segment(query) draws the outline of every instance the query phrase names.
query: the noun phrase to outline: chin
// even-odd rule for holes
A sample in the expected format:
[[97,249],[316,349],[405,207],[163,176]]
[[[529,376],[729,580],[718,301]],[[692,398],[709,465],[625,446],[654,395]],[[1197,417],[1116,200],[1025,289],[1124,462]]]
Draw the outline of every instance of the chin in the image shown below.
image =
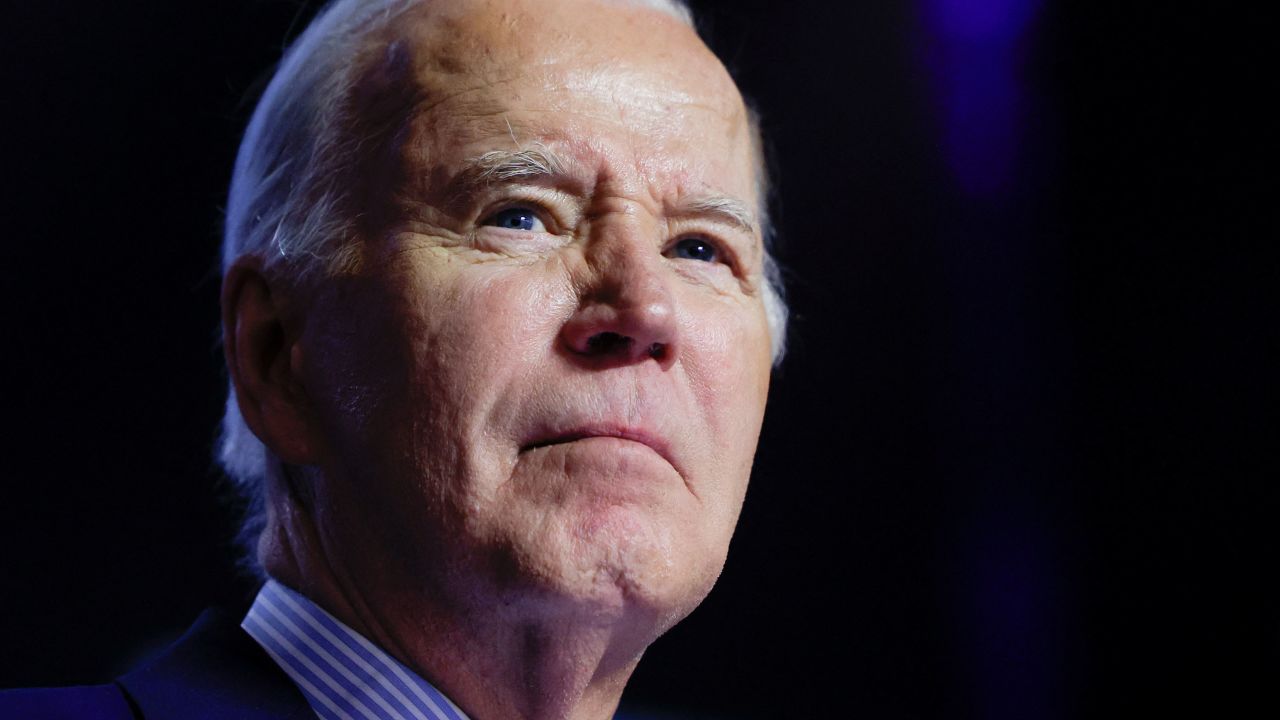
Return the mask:
[[603,517],[594,516],[566,538],[566,556],[556,594],[578,607],[602,618],[626,618],[630,621],[647,618],[662,632],[692,611],[710,591],[724,564],[725,549],[711,550],[681,534],[673,533],[669,525],[656,525],[624,509],[614,508]]

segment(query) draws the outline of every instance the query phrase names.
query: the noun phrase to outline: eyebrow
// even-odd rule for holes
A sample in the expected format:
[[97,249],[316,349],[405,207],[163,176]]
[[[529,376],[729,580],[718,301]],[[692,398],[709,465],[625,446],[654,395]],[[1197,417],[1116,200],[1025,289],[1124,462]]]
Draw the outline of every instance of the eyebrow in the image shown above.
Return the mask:
[[754,214],[743,202],[728,196],[711,194],[695,197],[682,203],[680,207],[680,214],[706,217],[733,225],[750,234],[758,234],[758,228]]
[[540,145],[520,150],[492,150],[464,162],[462,167],[450,182],[450,198],[457,198],[491,186],[514,181],[543,182],[567,175],[567,165],[556,156]]
[[[570,175],[568,164],[542,145],[536,145],[522,150],[492,150],[466,161],[450,183],[450,197],[455,199],[492,186],[514,181],[545,183]],[[676,215],[702,217],[732,225],[749,234],[759,234],[755,215],[745,203],[729,196],[711,193],[693,196],[679,203],[675,210]]]

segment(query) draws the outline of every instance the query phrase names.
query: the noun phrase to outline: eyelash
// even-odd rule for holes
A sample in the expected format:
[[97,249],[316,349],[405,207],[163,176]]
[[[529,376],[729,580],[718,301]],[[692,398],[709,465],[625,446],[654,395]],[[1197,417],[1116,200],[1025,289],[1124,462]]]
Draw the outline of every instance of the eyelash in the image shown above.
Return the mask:
[[560,234],[561,223],[559,223],[557,215],[546,207],[543,202],[530,198],[515,197],[507,199],[488,208],[480,213],[475,221],[476,226],[497,227],[486,224],[500,214],[510,210],[525,209],[541,221],[547,233],[554,234]]
[[689,241],[700,243],[709,247],[714,254],[713,258],[702,262],[715,265],[724,265],[736,271],[736,259],[733,252],[726,243],[702,233],[681,233],[671,240],[663,251],[663,255],[675,259],[684,259],[697,260],[693,258],[682,258],[674,257],[674,253],[678,252],[681,245]]

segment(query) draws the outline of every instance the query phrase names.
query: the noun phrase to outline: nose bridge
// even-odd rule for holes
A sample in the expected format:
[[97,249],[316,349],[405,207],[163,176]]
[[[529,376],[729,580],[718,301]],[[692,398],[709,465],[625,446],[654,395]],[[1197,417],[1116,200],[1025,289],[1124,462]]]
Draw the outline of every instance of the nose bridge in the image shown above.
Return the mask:
[[585,300],[613,305],[619,309],[626,308],[636,309],[648,303],[669,302],[669,292],[661,272],[659,229],[655,220],[642,211],[635,211],[608,218],[594,228],[588,240],[586,258],[592,277],[591,287]]
[[660,249],[661,229],[657,219],[642,210],[608,214],[592,225],[584,252],[586,274],[581,281],[577,308],[562,332],[565,344],[575,356],[594,365],[610,365],[654,359],[664,366],[670,364],[676,350],[677,336],[674,293]]

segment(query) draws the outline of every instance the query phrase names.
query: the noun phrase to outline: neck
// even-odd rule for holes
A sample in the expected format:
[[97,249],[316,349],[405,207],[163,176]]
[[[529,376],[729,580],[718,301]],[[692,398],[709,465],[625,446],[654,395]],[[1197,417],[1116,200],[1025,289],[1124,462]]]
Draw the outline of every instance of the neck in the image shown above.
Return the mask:
[[501,621],[485,629],[473,628],[456,642],[422,643],[415,648],[422,666],[442,669],[437,674],[441,683],[475,720],[498,718],[605,720],[613,716],[625,685],[640,656],[615,658],[616,630],[579,621],[550,622],[528,621],[515,626]]
[[259,553],[270,576],[298,591],[431,682],[475,720],[518,718],[526,720],[606,720],[612,717],[627,681],[655,632],[656,618],[638,618],[626,613],[540,601],[519,601],[495,592],[473,592],[469,603],[450,606],[420,592],[381,592],[377,580],[357,578],[322,550],[325,546],[309,516],[296,502],[276,503]]

